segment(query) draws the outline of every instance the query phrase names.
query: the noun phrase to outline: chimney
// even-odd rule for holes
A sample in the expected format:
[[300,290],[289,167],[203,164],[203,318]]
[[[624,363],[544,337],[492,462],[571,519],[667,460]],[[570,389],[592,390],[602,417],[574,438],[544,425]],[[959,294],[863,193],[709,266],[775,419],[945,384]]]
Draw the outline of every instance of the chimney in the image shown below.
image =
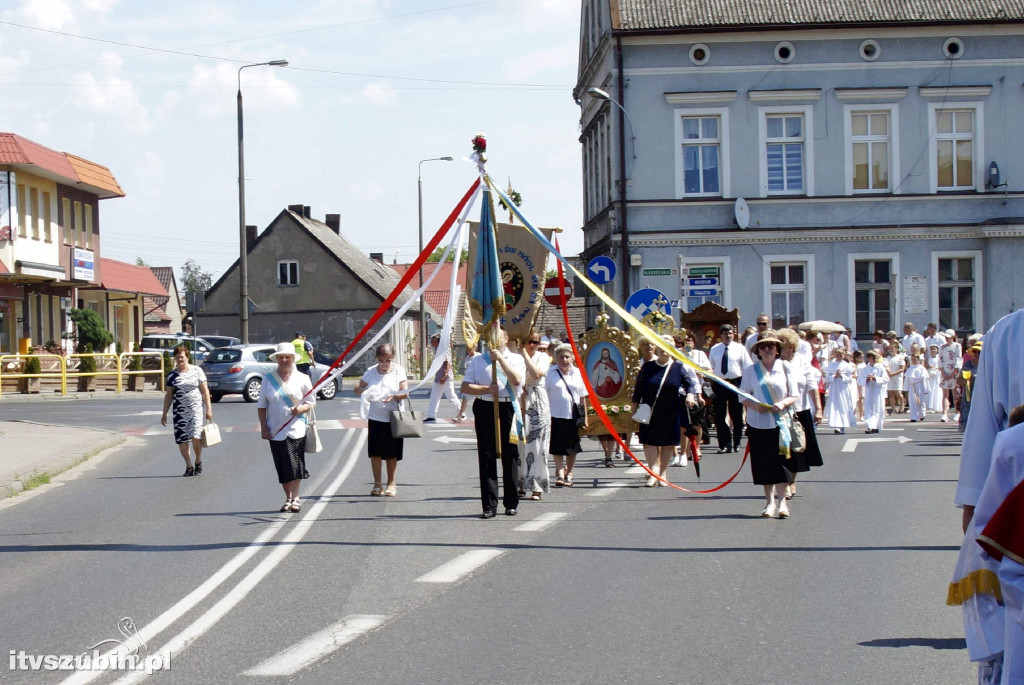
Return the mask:
[[246,247],[247,251],[251,250],[253,245],[257,238],[258,227],[255,225],[246,225],[245,229],[246,239]]
[[310,219],[311,217],[311,210],[310,206],[306,206],[304,205],[301,212],[304,218]]
[[340,214],[326,214],[325,221],[326,225],[334,232],[340,236]]
[[299,204],[293,205],[288,205],[287,209],[290,211],[300,215],[300,217],[303,213],[303,205]]
[[371,252],[369,255],[371,260],[373,260],[379,263],[383,264],[383,252]]

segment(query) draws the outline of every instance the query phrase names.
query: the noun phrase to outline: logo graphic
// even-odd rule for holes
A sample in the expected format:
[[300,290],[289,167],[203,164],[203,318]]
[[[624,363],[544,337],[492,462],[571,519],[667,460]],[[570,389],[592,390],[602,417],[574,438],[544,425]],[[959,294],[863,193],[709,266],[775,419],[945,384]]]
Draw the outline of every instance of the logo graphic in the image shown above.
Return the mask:
[[[117,627],[123,639],[114,638],[100,641],[81,654],[30,654],[22,650],[9,650],[9,671],[144,671],[147,676],[157,671],[170,670],[171,664],[171,653],[148,655],[148,646],[140,635],[133,620],[129,616],[118,620]],[[108,650],[101,654],[100,647]]]

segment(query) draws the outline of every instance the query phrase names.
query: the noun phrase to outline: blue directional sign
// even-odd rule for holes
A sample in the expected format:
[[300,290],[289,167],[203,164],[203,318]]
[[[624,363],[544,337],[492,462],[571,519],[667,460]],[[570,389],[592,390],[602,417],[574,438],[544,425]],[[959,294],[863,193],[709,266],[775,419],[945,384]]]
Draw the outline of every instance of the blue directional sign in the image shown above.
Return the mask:
[[718,290],[714,288],[710,288],[706,289],[690,289],[687,294],[691,297],[704,296],[714,296],[718,294]]
[[655,289],[649,288],[645,288],[636,291],[628,298],[625,304],[625,309],[633,316],[639,319],[656,309],[660,310],[663,314],[671,315],[671,302],[663,293]]
[[591,281],[598,285],[606,284],[612,281],[616,275],[616,266],[614,260],[606,256],[597,256],[590,260],[587,266],[587,274]]
[[718,277],[702,277],[700,278],[688,278],[688,287],[697,287],[718,286]]

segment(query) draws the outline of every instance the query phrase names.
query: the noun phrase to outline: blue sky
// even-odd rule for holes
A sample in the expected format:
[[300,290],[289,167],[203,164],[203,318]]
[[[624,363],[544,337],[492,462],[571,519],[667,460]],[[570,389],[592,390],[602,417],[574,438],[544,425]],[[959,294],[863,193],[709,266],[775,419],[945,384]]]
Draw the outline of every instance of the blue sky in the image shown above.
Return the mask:
[[191,256],[217,278],[238,255],[236,95],[239,65],[287,58],[288,68],[256,67],[243,70],[247,223],[264,228],[288,204],[306,204],[318,220],[328,213],[341,214],[342,234],[364,251],[384,252],[387,260],[411,261],[417,251],[417,166],[420,159],[452,155],[457,161],[423,164],[425,233],[435,230],[474,178],[469,139],[480,129],[488,135],[490,174],[523,193],[523,212],[538,226],[563,226],[562,247],[570,255],[582,250],[579,111],[570,94],[576,78],[579,3],[574,0],[305,0],[288,3],[263,1],[21,0],[0,11],[0,78],[5,90],[1,128],[110,167],[128,196],[101,202],[102,255],[129,262],[140,256],[153,266],[180,266]]

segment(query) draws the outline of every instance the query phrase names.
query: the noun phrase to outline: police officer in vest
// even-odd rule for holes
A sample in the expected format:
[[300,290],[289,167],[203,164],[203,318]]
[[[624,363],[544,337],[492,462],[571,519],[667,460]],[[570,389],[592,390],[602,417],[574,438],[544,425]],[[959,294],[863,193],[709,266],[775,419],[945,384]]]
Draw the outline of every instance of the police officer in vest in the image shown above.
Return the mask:
[[297,370],[309,376],[314,352],[313,346],[306,340],[306,336],[300,331],[295,334],[295,339],[291,342],[295,349],[295,366]]

